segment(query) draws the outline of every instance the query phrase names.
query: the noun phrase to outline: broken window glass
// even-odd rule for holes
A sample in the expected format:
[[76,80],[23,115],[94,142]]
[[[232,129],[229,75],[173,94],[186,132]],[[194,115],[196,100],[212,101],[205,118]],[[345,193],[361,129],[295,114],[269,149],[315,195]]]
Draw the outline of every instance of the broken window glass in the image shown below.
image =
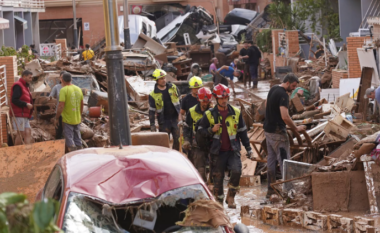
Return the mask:
[[[156,198],[135,201],[122,206],[116,204],[113,206],[109,203],[77,193],[71,192],[68,198],[68,202],[63,224],[63,230],[68,233],[81,232],[85,233],[132,232],[130,233],[139,232],[161,232],[171,226],[175,226],[177,221],[182,221],[184,216],[184,212],[189,204],[194,201],[202,199],[211,199],[201,184],[196,184],[168,191]],[[212,233],[221,231],[211,228],[206,230],[195,228],[190,228],[186,231],[177,231],[180,232],[208,232]],[[146,213],[146,216],[141,216],[141,213]],[[150,223],[150,229],[146,226]]]

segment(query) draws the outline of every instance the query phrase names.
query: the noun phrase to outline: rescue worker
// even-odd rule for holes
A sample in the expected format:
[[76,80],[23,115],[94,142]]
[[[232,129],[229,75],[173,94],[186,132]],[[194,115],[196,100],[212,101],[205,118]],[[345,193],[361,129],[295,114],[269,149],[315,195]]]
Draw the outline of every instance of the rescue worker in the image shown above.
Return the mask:
[[189,87],[191,91],[192,92],[188,94],[182,99],[181,106],[180,114],[181,116],[180,123],[182,123],[182,116],[186,115],[190,108],[191,108],[198,104],[197,94],[199,89],[199,88],[203,87],[203,84],[202,79],[196,76],[193,76],[189,81]]
[[86,48],[84,52],[82,53],[83,59],[84,61],[91,60],[95,55],[93,50],[91,49],[89,44],[86,44],[85,46]]
[[199,103],[191,108],[189,110],[186,116],[186,127],[184,127],[184,141],[185,141],[183,145],[184,149],[192,151],[191,161],[195,167],[198,171],[204,181],[207,182],[206,173],[206,167],[208,155],[209,148],[198,145],[195,139],[196,132],[195,131],[196,127],[196,123],[203,117],[204,112],[210,108],[212,94],[209,88],[203,87],[199,89],[197,94]]
[[222,204],[224,197],[223,186],[224,174],[227,168],[231,171],[231,175],[228,186],[229,187],[226,202],[229,208],[236,208],[234,200],[235,195],[240,190],[239,184],[241,175],[242,165],[240,157],[241,143],[245,146],[247,153],[247,158],[251,158],[253,154],[247,133],[247,129],[239,109],[229,104],[228,101],[230,94],[229,88],[222,84],[217,84],[212,91],[217,104],[214,108],[206,111],[199,124],[198,131],[204,138],[212,137],[210,148],[211,163],[212,169],[212,176],[214,184],[213,193],[217,200]]
[[173,149],[179,150],[179,138],[178,119],[180,111],[180,103],[179,98],[180,94],[178,89],[175,84],[167,83],[165,78],[167,74],[166,72],[160,69],[156,69],[152,74],[153,78],[156,82],[154,89],[149,96],[149,117],[151,129],[152,132],[156,132],[155,119],[156,112],[159,126],[159,132],[167,132],[170,139],[170,134],[172,134],[173,142]]

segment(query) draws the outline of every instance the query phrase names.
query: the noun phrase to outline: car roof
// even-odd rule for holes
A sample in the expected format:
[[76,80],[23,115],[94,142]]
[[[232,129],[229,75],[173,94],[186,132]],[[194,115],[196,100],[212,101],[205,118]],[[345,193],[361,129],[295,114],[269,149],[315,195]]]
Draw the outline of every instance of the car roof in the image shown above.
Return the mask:
[[168,148],[157,146],[127,146],[121,149],[117,148],[91,148],[73,152],[62,157],[58,163],[61,167],[65,180],[65,190],[80,193],[104,200],[116,204],[125,204],[129,202],[143,199],[156,197],[167,191],[189,185],[204,183],[189,160],[177,151]]

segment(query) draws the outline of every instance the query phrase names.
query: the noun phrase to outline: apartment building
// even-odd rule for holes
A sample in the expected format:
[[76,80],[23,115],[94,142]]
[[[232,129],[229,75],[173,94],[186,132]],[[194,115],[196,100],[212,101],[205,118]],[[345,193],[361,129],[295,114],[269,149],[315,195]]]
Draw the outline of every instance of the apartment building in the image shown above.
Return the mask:
[[44,4],[44,0],[0,0],[0,46],[4,46],[13,47],[17,49],[26,44],[26,45],[35,44],[37,48],[40,44],[39,25],[39,13],[45,11]]

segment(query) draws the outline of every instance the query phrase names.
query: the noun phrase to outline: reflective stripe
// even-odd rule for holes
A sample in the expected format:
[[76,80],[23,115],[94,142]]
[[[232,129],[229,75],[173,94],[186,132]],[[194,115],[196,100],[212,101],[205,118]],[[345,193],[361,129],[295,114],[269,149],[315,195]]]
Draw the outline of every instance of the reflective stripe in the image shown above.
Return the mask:
[[202,129],[204,127],[198,126],[198,130]]
[[162,109],[158,109],[157,112],[157,113],[161,113],[163,111],[163,107]]
[[177,106],[181,104],[178,102],[173,102],[173,105]]
[[230,140],[232,140],[236,139],[236,135],[231,135],[229,136]]
[[156,111],[156,108],[149,107],[149,110],[154,111]]
[[213,138],[218,139],[220,139],[220,135],[216,134],[214,134]]
[[245,125],[244,127],[237,130],[237,132],[242,132],[248,129],[247,128]]

